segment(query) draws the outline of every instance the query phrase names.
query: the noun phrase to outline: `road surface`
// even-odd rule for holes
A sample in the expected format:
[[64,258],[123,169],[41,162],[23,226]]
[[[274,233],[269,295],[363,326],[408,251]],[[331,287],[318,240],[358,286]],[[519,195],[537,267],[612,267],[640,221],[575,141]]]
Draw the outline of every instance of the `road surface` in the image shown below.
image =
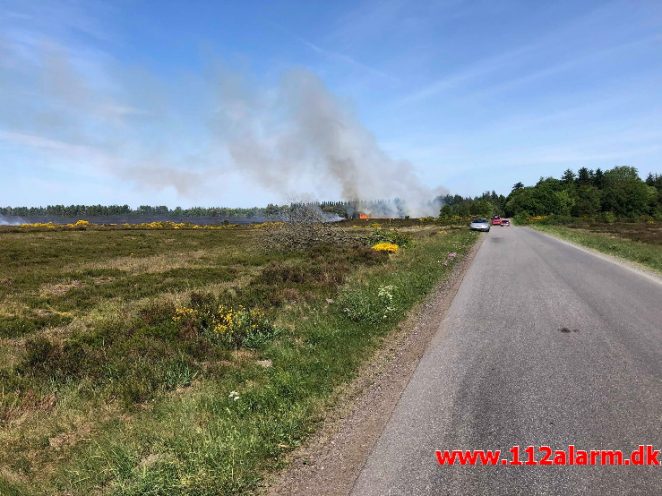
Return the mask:
[[353,495],[498,494],[662,494],[662,467],[540,466],[438,466],[435,449],[500,449],[506,452],[514,445],[548,445],[557,450],[572,444],[579,449],[622,449],[628,453],[642,443],[662,448],[662,284],[629,269],[529,229],[516,227],[495,227],[486,237],[456,296],[440,329],[425,353],[380,438],[354,485]]

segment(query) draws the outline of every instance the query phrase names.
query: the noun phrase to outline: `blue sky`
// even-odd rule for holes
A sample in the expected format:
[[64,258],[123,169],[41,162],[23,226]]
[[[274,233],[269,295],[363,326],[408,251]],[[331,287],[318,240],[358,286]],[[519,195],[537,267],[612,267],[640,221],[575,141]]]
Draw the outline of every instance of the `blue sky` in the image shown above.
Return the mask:
[[[312,84],[325,105],[340,107],[321,115],[337,119],[346,134],[333,144],[354,147],[351,158],[368,156],[365,175],[355,179],[363,185],[378,176],[387,176],[376,190],[361,185],[360,193],[382,195],[399,176],[433,190],[438,187],[467,196],[491,189],[507,194],[514,182],[534,183],[540,176],[558,175],[567,168],[633,165],[643,174],[662,171],[662,2],[656,1],[396,1],[366,2],[344,1],[117,1],[113,2],[0,0],[0,205],[104,203],[249,206],[306,197],[337,199],[343,191],[331,164],[322,170],[306,163],[325,160],[314,148],[328,143],[291,144],[291,140],[310,140],[310,130],[301,130],[308,117],[283,125],[311,102],[292,93]],[[235,153],[238,142],[245,146],[242,154]],[[255,138],[246,145],[246,132]],[[246,148],[256,152],[246,159]]]

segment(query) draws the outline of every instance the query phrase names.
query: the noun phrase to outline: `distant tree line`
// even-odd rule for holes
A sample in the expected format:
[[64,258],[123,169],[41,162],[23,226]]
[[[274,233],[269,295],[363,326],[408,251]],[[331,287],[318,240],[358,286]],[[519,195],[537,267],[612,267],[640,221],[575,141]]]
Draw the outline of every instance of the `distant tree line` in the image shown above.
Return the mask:
[[133,209],[128,205],[50,205],[43,207],[0,207],[0,215],[30,218],[39,217],[59,217],[76,218],[99,217],[121,217],[169,218],[176,219],[181,218],[210,217],[222,219],[282,219],[287,217],[293,209],[304,207],[317,207],[327,214],[337,216],[341,218],[351,218],[359,212],[364,211],[379,215],[404,216],[404,203],[397,199],[391,200],[320,201],[300,202],[281,205],[269,204],[265,207],[238,208],[216,207],[200,207],[184,208],[178,207],[171,209],[166,206],[151,206],[143,205]]
[[481,216],[486,217],[502,213],[505,207],[506,199],[505,195],[497,195],[495,191],[488,191],[479,196],[473,197],[463,197],[459,195],[447,195],[441,198],[442,207],[441,210],[441,217],[458,217]]
[[[550,215],[564,217],[609,218],[634,218],[648,216],[662,221],[662,174],[649,174],[645,180],[641,180],[635,167],[619,166],[608,170],[580,168],[576,173],[569,169],[564,172],[560,179],[550,177],[542,178],[533,186],[525,186],[520,182],[515,184],[508,196],[498,195],[493,190],[474,197],[463,197],[459,195],[448,195],[434,199],[441,206],[440,218],[501,215],[510,216],[527,216]],[[134,209],[127,205],[51,205],[44,207],[0,207],[0,215],[28,218],[58,217],[71,218],[107,217],[168,218],[173,219],[203,217],[223,219],[286,219],[293,209],[304,207],[318,207],[323,213],[341,218],[352,218],[362,211],[377,217],[405,217],[405,203],[398,199],[388,200],[321,201],[299,202],[283,205],[269,204],[265,207],[238,208],[216,207],[169,208],[165,206],[140,206]]]
[[441,217],[477,215],[488,216],[496,214],[508,216],[545,216],[599,218],[610,220],[618,218],[629,219],[648,217],[662,220],[662,174],[651,174],[644,181],[640,178],[636,168],[628,166],[618,166],[603,172],[600,168],[593,170],[582,167],[576,173],[568,168],[559,179],[551,177],[542,178],[533,186],[525,186],[520,182],[516,183],[507,197],[491,192],[472,198],[453,197],[447,196],[441,209]]
[[276,215],[284,209],[289,208],[286,206],[281,207],[270,205],[265,208],[254,207],[252,208],[196,207],[185,209],[178,207],[171,209],[166,206],[143,206],[133,209],[127,205],[72,205],[68,206],[62,205],[51,205],[44,207],[0,207],[0,215],[26,217],[42,217],[46,216],[79,217],[125,216],[146,217],[208,217],[231,218],[250,218],[267,216],[271,213]]

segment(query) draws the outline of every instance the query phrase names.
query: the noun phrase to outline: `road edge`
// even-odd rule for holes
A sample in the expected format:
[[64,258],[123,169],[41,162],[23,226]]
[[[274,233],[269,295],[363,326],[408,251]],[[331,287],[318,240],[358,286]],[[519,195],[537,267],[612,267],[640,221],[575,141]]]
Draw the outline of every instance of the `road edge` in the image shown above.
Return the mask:
[[285,468],[268,476],[257,494],[272,496],[291,495],[344,495],[349,494],[367,459],[389,420],[401,396],[431,340],[442,329],[441,325],[468,269],[471,265],[485,238],[481,236],[454,269],[447,279],[441,281],[425,300],[410,311],[408,316],[395,331],[385,338],[379,349],[361,368],[357,376],[333,401],[334,405],[317,431],[306,443],[288,455]]

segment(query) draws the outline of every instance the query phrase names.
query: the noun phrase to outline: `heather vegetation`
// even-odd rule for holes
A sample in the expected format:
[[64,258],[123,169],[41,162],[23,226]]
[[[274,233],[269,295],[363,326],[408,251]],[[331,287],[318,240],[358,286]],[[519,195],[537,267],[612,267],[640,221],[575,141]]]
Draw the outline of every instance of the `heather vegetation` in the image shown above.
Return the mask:
[[[265,471],[282,465],[283,455],[301,443],[313,429],[338,392],[391,329],[447,274],[475,241],[475,233],[429,221],[384,221],[377,224],[355,221],[321,227],[316,223],[227,226],[217,229],[166,226],[102,228],[94,225],[54,228],[0,228],[0,422],[0,494],[243,494],[256,488]],[[306,242],[289,243],[298,236]]]

